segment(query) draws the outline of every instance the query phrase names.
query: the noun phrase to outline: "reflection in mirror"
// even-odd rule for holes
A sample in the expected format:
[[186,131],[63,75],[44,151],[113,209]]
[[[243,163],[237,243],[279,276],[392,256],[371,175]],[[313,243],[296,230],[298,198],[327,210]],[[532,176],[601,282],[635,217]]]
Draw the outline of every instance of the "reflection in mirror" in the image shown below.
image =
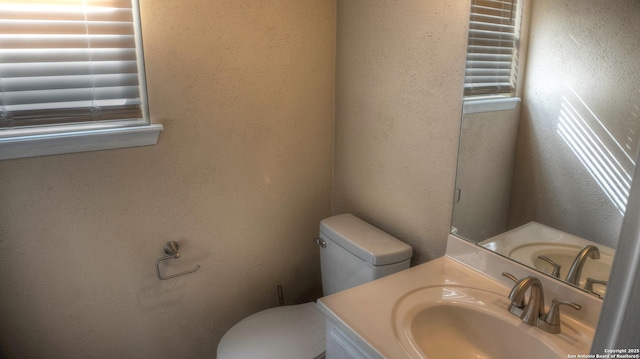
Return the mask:
[[624,214],[640,138],[640,2],[623,0],[538,0],[530,2],[529,13],[523,15],[530,18],[528,41],[523,38],[521,51],[526,54],[526,65],[518,80],[521,87],[516,94],[522,101],[513,98],[492,100],[496,102],[510,102],[511,108],[487,111],[486,107],[473,106],[477,101],[465,98],[452,229],[453,233],[551,275],[598,294],[603,295]]

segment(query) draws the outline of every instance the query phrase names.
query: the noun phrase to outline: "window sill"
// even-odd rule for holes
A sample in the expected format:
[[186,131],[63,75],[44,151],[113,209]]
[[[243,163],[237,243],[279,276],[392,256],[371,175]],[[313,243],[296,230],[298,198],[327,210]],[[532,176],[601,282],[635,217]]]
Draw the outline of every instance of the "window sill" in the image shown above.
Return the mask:
[[157,143],[159,135],[163,128],[162,124],[153,124],[142,126],[119,128],[98,129],[94,130],[44,134],[19,136],[0,138],[0,160],[80,152],[121,148],[153,145]]
[[517,97],[511,97],[507,98],[499,98],[476,100],[465,100],[463,103],[463,114],[467,114],[487,112],[503,111],[508,110],[513,110],[521,101],[521,99]]

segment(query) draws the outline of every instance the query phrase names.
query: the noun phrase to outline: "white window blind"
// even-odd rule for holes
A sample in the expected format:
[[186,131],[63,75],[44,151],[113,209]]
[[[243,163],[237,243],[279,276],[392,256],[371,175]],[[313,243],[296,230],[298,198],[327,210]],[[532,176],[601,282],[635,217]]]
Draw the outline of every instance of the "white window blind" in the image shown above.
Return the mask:
[[493,95],[514,96],[518,66],[519,22],[518,0],[471,0],[471,16],[470,16],[464,91],[465,96],[484,95]]
[[0,130],[22,128],[29,126],[44,126],[104,122],[111,123],[122,120],[138,120],[146,118],[144,76],[136,3],[131,0],[0,0]]

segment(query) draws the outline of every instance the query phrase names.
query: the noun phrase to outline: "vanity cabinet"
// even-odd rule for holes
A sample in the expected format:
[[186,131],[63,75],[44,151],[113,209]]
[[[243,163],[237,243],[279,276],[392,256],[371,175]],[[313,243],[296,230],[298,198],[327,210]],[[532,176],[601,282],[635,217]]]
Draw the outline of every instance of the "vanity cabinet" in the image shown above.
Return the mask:
[[383,359],[384,357],[371,348],[367,343],[345,326],[337,324],[332,319],[327,319],[326,323],[326,359]]

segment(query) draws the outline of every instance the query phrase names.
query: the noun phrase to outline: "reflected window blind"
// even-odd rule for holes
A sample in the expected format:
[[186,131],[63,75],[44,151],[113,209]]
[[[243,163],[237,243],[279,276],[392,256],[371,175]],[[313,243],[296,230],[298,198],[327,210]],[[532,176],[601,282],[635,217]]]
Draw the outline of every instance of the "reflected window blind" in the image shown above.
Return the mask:
[[142,118],[141,92],[135,28],[134,15],[132,0],[0,0],[0,128],[13,128],[25,126],[52,125]]
[[515,95],[515,89],[517,69],[517,53],[519,32],[517,0],[472,0],[467,53],[464,92],[465,96],[482,95]]

